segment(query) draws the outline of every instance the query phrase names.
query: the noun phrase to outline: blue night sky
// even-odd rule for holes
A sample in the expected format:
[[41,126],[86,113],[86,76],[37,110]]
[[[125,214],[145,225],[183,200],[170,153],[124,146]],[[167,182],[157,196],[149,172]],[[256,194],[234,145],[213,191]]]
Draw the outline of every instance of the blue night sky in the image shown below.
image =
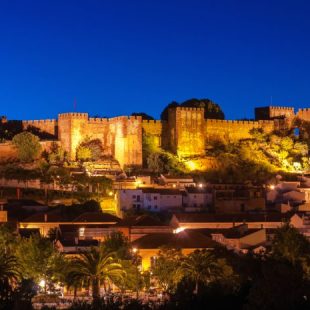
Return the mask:
[[181,101],[191,98],[209,98],[220,104],[228,119],[252,117],[254,106],[270,105],[271,97],[273,105],[310,107],[310,1],[283,1],[216,0],[212,1],[152,0],[128,1],[82,0],[44,0],[32,1],[0,0],[0,113],[11,119],[55,118],[57,113],[73,111],[76,97],[77,111],[102,116],[129,115],[133,112],[143,111],[158,118],[165,105],[174,100]]

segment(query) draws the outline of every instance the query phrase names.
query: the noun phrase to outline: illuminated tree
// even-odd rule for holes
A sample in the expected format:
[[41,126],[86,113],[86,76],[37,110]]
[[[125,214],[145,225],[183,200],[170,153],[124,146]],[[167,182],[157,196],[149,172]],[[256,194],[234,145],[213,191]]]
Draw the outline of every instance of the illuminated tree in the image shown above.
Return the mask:
[[176,249],[169,248],[163,247],[159,252],[153,265],[151,269],[153,275],[162,289],[167,292],[173,292],[179,282],[182,278],[182,274],[180,270],[182,254],[180,250]]
[[77,150],[77,159],[83,162],[83,161],[87,161],[91,160],[92,156],[92,154],[90,148],[83,146],[79,146]]
[[122,266],[116,259],[114,254],[103,247],[98,248],[100,249],[93,248],[89,251],[80,253],[78,257],[74,258],[72,261],[71,268],[68,273],[67,276],[73,281],[81,282],[88,285],[92,288],[92,297],[97,300],[100,296],[99,289],[101,284],[105,285],[106,281],[110,282],[114,282],[124,277],[125,273]]
[[23,132],[14,136],[12,142],[15,147],[16,147],[18,155],[19,160],[23,162],[30,162],[32,161],[38,157],[41,151],[41,146],[39,142],[39,138],[31,133],[29,132]]
[[203,283],[207,284],[212,281],[220,277],[222,273],[222,266],[220,265],[218,260],[211,251],[205,250],[197,250],[186,256],[184,260],[183,260],[180,268],[184,276],[192,280],[195,284],[195,288],[194,293],[198,295],[199,289],[199,283]]

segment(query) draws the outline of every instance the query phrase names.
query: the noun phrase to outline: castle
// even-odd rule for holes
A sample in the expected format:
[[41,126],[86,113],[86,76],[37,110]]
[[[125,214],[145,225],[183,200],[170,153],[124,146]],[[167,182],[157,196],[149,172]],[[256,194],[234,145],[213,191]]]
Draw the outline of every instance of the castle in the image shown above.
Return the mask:
[[[90,118],[87,113],[64,113],[58,115],[58,119],[44,120],[22,121],[22,126],[24,130],[30,127],[49,135],[61,145],[68,154],[71,160],[75,160],[77,147],[86,139],[99,139],[102,143],[104,155],[112,156],[123,166],[142,166],[142,138],[143,134],[147,135],[155,145],[171,151],[181,157],[204,155],[206,147],[213,140],[233,141],[250,137],[250,130],[256,128],[263,128],[266,133],[285,128],[291,128],[293,119],[297,117],[303,120],[310,121],[310,109],[300,109],[295,115],[294,108],[269,106],[255,109],[255,121],[245,121],[204,119],[204,108],[179,107],[169,108],[167,121],[153,120],[142,120],[141,116],[123,116],[112,118]],[[2,153],[0,143],[0,158]],[[7,121],[2,117],[2,122]]]

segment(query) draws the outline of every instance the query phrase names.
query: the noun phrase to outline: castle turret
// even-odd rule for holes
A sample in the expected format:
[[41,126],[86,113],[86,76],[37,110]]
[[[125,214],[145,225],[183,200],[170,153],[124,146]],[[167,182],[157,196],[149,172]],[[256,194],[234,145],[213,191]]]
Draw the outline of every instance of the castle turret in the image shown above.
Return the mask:
[[179,107],[169,108],[168,114],[169,140],[169,146],[170,150],[178,155],[178,156],[183,157],[198,155],[205,155],[204,134],[204,108]]
[[85,134],[87,129],[88,121],[88,113],[64,113],[58,115],[58,139],[60,140],[64,150],[68,152],[69,157],[72,161],[76,159],[76,150],[78,146],[83,140],[85,138]]

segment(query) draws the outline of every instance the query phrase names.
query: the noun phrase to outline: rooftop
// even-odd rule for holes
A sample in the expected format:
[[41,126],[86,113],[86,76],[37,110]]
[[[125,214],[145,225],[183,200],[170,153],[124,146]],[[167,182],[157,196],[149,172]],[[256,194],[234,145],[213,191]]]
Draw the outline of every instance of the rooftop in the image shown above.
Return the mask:
[[201,233],[194,231],[186,231],[186,230],[176,234],[172,233],[153,234],[149,234],[138,239],[133,242],[132,246],[139,249],[155,249],[160,248],[164,246],[175,248],[189,248],[193,249],[194,248],[214,248],[218,244],[210,238],[206,236]]
[[184,223],[192,223],[215,222],[280,222],[290,218],[290,214],[272,213],[255,213],[223,214],[217,214],[195,213],[175,213],[174,216],[179,222]]

